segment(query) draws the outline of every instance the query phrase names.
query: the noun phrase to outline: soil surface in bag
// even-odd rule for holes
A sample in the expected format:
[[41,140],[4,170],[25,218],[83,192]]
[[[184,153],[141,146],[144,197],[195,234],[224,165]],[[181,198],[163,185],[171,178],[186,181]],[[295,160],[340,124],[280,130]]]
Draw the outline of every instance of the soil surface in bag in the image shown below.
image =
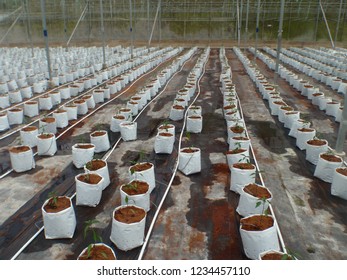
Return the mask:
[[245,141],[250,140],[246,137],[242,137],[236,136],[237,137],[232,137],[232,139],[236,140]]
[[91,134],[92,137],[97,137],[102,136],[106,134],[106,132],[98,131]]
[[288,111],[293,111],[294,109],[293,108],[288,106],[285,106],[280,108],[283,110]]
[[237,149],[227,151],[226,154],[237,154],[247,151],[245,149],[241,149],[237,148]]
[[163,130],[167,130],[174,127],[171,125],[162,125],[158,128]]
[[328,161],[333,162],[342,162],[341,158],[338,157],[334,155],[324,154],[322,154],[321,157],[322,158]]
[[53,137],[55,135],[47,133],[42,133],[44,134],[40,134],[38,137],[41,139],[48,139]]
[[24,104],[31,105],[35,105],[38,103],[35,101],[29,101]]
[[324,140],[315,139],[307,141],[308,144],[316,146],[322,146],[328,143]]
[[77,177],[78,180],[85,183],[90,184],[95,184],[95,185],[99,183],[102,179],[102,177],[96,174],[83,174],[85,175],[81,175]]
[[315,131],[312,129],[302,128],[297,130],[300,130],[298,131],[305,132],[311,132]]
[[266,188],[260,187],[258,185],[254,184],[249,184],[243,189],[244,191],[245,192],[253,196],[261,199],[262,198],[268,199],[271,198],[271,194],[270,193]]
[[86,250],[84,254],[79,257],[79,260],[116,260],[116,259],[110,248],[103,246],[99,246],[101,245],[96,246],[92,245],[91,248],[89,256],[88,255],[88,250]]
[[55,118],[51,117],[46,117],[48,118],[44,118],[40,121],[47,123],[51,123],[55,122]]
[[149,188],[149,185],[145,182],[138,181],[134,181],[130,183],[123,186],[122,185],[122,189],[126,194],[131,195],[136,195],[143,194],[147,192]]
[[236,127],[231,127],[230,130],[235,133],[240,133],[244,132],[244,128],[239,126],[234,126]]
[[76,146],[76,148],[81,149],[89,149],[94,147],[94,145],[86,144],[80,144]]
[[174,105],[173,108],[178,110],[182,110],[185,108],[182,106],[178,105]]
[[148,163],[139,163],[141,164],[137,164],[131,167],[130,170],[132,172],[139,172],[150,169],[152,166],[152,164]]
[[78,100],[75,100],[74,103],[81,104],[85,103],[86,101],[82,99]]
[[33,126],[30,126],[26,127],[20,130],[27,132],[33,131],[37,130],[37,127]]
[[199,116],[191,116],[188,118],[193,119],[201,119],[201,117]]
[[229,106],[225,106],[224,109],[226,110],[236,108],[236,106],[234,105],[227,105]]
[[57,196],[56,201],[54,201],[55,199],[54,198],[50,198],[48,203],[44,206],[44,210],[48,213],[57,213],[66,209],[70,207],[71,205],[71,204],[70,200],[66,197],[58,197]]
[[182,152],[185,153],[194,153],[200,151],[198,149],[190,148],[185,148],[187,149],[183,149]]
[[86,168],[91,171],[94,171],[102,168],[106,166],[106,163],[102,160],[97,159],[95,160],[90,161],[86,164]]
[[116,115],[112,117],[115,119],[119,119],[123,120],[126,118],[122,115]]
[[146,213],[144,210],[133,206],[129,206],[118,209],[117,211],[115,211],[114,217],[117,221],[128,224],[135,223],[139,222],[145,217]]
[[253,216],[246,218],[245,218],[240,221],[241,225],[241,228],[247,231],[262,231],[269,228],[273,226],[274,222],[272,218],[272,217],[267,216],[263,215],[256,215],[258,216]]
[[281,254],[279,253],[271,252],[273,253],[268,253],[261,257],[262,260],[292,260],[292,258],[290,256]]
[[14,112],[20,112],[23,110],[20,108],[12,108],[14,109],[10,109],[9,111]]
[[56,113],[64,113],[67,111],[63,109],[59,109],[54,112]]
[[174,136],[172,134],[168,133],[159,133],[160,136],[169,137]]
[[19,147],[14,147],[10,148],[10,152],[13,153],[18,153],[16,154],[20,153],[25,152],[31,149],[29,148],[31,147],[25,146],[17,146]]
[[338,168],[336,171],[341,174],[345,176],[347,176],[347,168]]
[[256,168],[251,164],[249,163],[236,163],[232,165],[234,166],[232,167],[245,170],[251,170]]

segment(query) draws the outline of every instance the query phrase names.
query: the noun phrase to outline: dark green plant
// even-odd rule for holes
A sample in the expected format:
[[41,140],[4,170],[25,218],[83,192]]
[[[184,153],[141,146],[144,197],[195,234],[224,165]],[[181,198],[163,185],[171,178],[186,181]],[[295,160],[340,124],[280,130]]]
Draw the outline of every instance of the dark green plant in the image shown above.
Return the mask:
[[48,205],[52,208],[54,209],[57,208],[58,197],[55,191],[51,191],[50,193],[49,191],[48,197],[49,201]]
[[[96,243],[101,242],[103,242],[102,237],[98,234],[96,230],[93,226],[94,224],[98,223],[98,221],[94,219],[93,220],[89,220],[84,222],[85,227],[84,228],[84,238],[86,239],[87,236],[89,232],[91,232],[94,243],[89,244],[87,250],[87,257],[90,258],[91,254],[91,252]],[[107,256],[105,252],[101,252],[102,255],[106,260]]]

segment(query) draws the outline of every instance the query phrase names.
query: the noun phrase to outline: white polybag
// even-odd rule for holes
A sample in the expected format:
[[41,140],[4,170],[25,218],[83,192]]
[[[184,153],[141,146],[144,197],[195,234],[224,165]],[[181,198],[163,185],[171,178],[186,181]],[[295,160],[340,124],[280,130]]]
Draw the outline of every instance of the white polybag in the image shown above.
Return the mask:
[[24,115],[29,117],[33,117],[39,115],[39,107],[37,102],[35,101],[32,101],[24,103]]
[[309,144],[307,140],[306,145],[306,160],[310,162],[315,165],[317,164],[319,157],[320,154],[326,152],[328,149],[328,143],[326,140],[322,140],[325,141],[325,144],[320,146]]
[[31,130],[27,129],[29,128],[24,128],[20,130],[20,136],[22,144],[31,147],[31,148],[36,146],[37,144],[37,140],[38,130],[35,126],[35,129]]
[[154,144],[154,149],[155,153],[171,154],[172,153],[175,139],[173,134],[165,132],[158,132],[158,134],[156,136]]
[[[124,193],[123,187],[126,185],[122,185],[120,188],[121,198],[121,204],[124,205],[135,205],[139,207],[144,209],[147,213],[150,209],[150,191],[149,184],[146,182],[142,180],[133,180],[128,183],[129,184],[133,184],[137,182],[135,181],[141,181],[147,184],[148,186],[148,190],[146,193],[134,195],[128,195],[125,191]],[[128,197],[128,202],[126,201],[126,197]]]
[[314,173],[314,176],[326,182],[331,183],[332,183],[332,179],[336,168],[342,167],[343,163],[342,159],[339,157],[341,160],[341,162],[334,162],[328,161],[322,158],[321,155],[323,154],[320,154]]
[[144,163],[138,163],[141,164],[149,164],[151,167],[148,169],[141,171],[137,171],[133,172],[131,171],[132,167],[130,167],[128,171],[130,180],[140,180],[144,181],[148,183],[150,187],[150,194],[155,187],[156,187],[155,174],[154,170],[154,166],[152,163],[146,162]]
[[240,194],[243,187],[245,185],[256,182],[255,181],[256,175],[256,169],[254,165],[253,164],[253,169],[243,169],[235,168],[233,165],[231,168],[231,175],[230,190]]
[[74,209],[70,197],[69,199],[72,206],[57,213],[49,213],[44,210],[45,205],[50,201],[48,200],[43,204],[42,208],[42,212],[44,227],[45,239],[49,239],[72,238],[76,227],[76,219]]
[[[199,148],[193,147],[191,148],[184,148],[180,149],[179,156],[179,161],[178,170],[180,170],[183,174],[188,175],[201,172],[201,151]],[[192,153],[184,151],[187,149],[191,149],[195,151]]]
[[[108,167],[107,162],[108,161],[102,160],[105,164],[106,165],[96,170],[89,170],[86,164],[88,164],[89,161],[84,165],[84,169],[85,173],[89,173],[91,172],[96,173],[103,177],[104,180],[102,186],[103,191],[110,183],[110,179]],[[94,160],[89,160],[91,161],[93,161]]]
[[137,123],[135,122],[129,122],[125,121],[125,122],[120,123],[120,128],[121,136],[124,141],[129,141],[136,140],[137,138]]
[[[84,174],[80,174],[76,176],[75,175],[76,189],[76,205],[82,205],[86,206],[95,207],[99,204],[100,200],[101,200],[103,183],[104,179],[99,175],[102,179],[96,184],[91,184],[78,180],[78,177],[82,175],[86,175],[86,173]],[[96,174],[92,172],[88,174]]]
[[[95,149],[95,145],[91,144],[80,143],[76,143],[76,144],[72,146],[72,154],[73,164],[74,164],[76,168],[82,168],[85,164],[93,159]],[[92,147],[86,149],[84,148],[77,148],[84,145],[91,145]]]
[[37,141],[37,149],[38,155],[44,155],[53,156],[57,151],[56,138],[54,134],[50,134],[51,137],[49,138],[40,138],[41,133],[40,135],[37,136],[38,143]]
[[56,127],[59,128],[63,128],[67,127],[69,123],[68,122],[68,115],[67,111],[63,110],[61,110],[53,112],[53,116],[56,120]]
[[201,133],[202,130],[203,120],[201,116],[194,115],[192,116],[187,117],[187,132],[196,133]]
[[299,130],[297,131],[296,146],[301,150],[305,150],[307,146],[307,141],[312,140],[315,136],[316,132],[313,128],[312,131],[310,131],[304,132]]
[[[331,187],[331,194],[335,196],[337,196],[343,199],[347,200],[347,176],[344,175],[337,172],[337,168],[336,168],[333,175]],[[347,168],[343,168],[344,170]]]
[[[11,163],[12,169],[16,172],[24,172],[32,169],[35,168],[35,162],[32,149],[28,146],[29,150],[20,153],[14,152],[11,151],[13,149],[10,149],[10,156]],[[15,146],[14,149],[20,146]]]
[[0,114],[0,131],[3,131],[9,129],[10,127],[7,114],[6,113],[4,114]]
[[[98,153],[106,151],[110,148],[110,142],[109,140],[107,131],[103,130],[99,130],[101,131],[97,131],[90,134],[90,142],[95,145],[95,153]],[[97,133],[100,132],[105,133],[102,135],[98,136],[92,135],[96,133]]]
[[[120,208],[126,207],[128,206],[119,206],[113,211],[112,216],[112,225],[110,239],[120,250],[127,251],[142,245],[144,241],[144,231],[145,229],[146,215],[140,222],[128,224],[117,221],[114,217],[115,212]],[[131,207],[136,207],[135,205]]]
[[184,116],[184,107],[180,106],[177,106],[175,105],[171,108],[169,118],[170,119],[174,121],[182,120]]
[[[258,258],[260,253],[269,250],[280,250],[280,248],[275,222],[272,227],[262,231],[250,231],[244,230],[240,225],[240,233],[245,254],[249,258],[254,260]],[[242,223],[242,218],[241,221]]]

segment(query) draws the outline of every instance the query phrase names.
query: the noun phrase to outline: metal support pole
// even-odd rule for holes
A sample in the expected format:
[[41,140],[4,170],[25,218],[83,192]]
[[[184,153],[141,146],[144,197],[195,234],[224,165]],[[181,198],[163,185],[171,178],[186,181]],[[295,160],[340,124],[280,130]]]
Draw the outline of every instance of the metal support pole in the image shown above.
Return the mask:
[[134,42],[133,35],[133,28],[132,13],[132,0],[129,0],[129,5],[130,21],[130,28],[131,44],[131,58],[133,58],[133,46]]
[[101,25],[102,41],[103,47],[102,45],[103,57],[103,68],[106,68],[106,63],[105,46],[105,34],[104,25],[103,8],[103,0],[100,0],[100,9]]
[[26,17],[26,29],[28,38],[30,43],[31,49],[32,57],[34,57],[34,51],[32,38],[31,33],[31,26],[29,14],[28,5],[28,0],[23,0],[23,6],[25,11]]
[[240,33],[240,17],[239,4],[239,0],[237,0],[236,4],[237,6],[237,31],[238,43],[238,47],[240,47],[240,38],[241,40]]
[[341,16],[343,1],[344,0],[341,0],[340,3],[338,17],[336,29],[335,34],[334,44],[336,45],[338,34],[340,24]]
[[153,24],[152,29],[148,43],[148,47],[150,46],[152,39],[154,31],[154,30],[156,23],[159,12],[160,4],[161,0],[158,3],[157,9],[155,17]]
[[245,48],[247,47],[248,35],[248,29],[249,13],[249,5],[250,0],[247,0],[246,16],[245,32]]
[[337,138],[336,146],[335,151],[340,154],[344,152],[344,144],[346,139],[347,125],[347,94],[345,94],[344,99],[344,108],[342,113],[342,117],[340,123],[339,130]]
[[[67,40],[67,27],[66,12],[66,5],[65,0],[63,0],[62,3],[63,16],[64,24],[64,39],[66,43]],[[66,44],[66,51],[68,51],[68,47]]]
[[279,69],[279,66],[281,50],[282,42],[283,24],[283,20],[285,4],[285,0],[281,0],[281,6],[279,22],[278,39],[277,48],[277,52],[276,63],[274,81],[276,85],[277,83]]
[[[12,24],[1,39],[0,41],[0,45],[3,41],[7,36],[15,25],[22,15],[23,11],[21,11],[16,18]],[[22,9],[22,6],[19,8]]]
[[45,45],[47,64],[48,71],[49,77],[50,82],[52,79],[51,66],[49,50],[48,34],[47,30],[46,15],[45,0],[41,0],[41,5],[42,21],[43,33],[45,41]]
[[317,5],[317,13],[315,26],[314,37],[314,41],[317,41],[318,27],[319,23],[320,11],[320,7],[321,6]]
[[150,33],[150,0],[147,0],[147,36],[149,39]]
[[319,3],[322,13],[325,23],[328,33],[331,43],[333,49],[335,49],[335,47],[331,34],[327,19],[326,18],[325,12],[323,6],[321,2],[321,0],[319,2]]
[[71,32],[73,33],[71,34],[69,39],[66,44],[67,46],[69,45],[72,38],[80,22],[83,18],[87,11],[87,9],[89,6],[89,1],[88,1],[83,11],[82,12],[80,17],[74,28],[75,29]]
[[161,0],[159,0],[159,5],[160,7],[159,12],[158,27],[159,31],[158,29],[159,33],[159,46],[161,42],[162,31],[161,29],[162,17],[162,11]]
[[258,45],[259,29],[259,24],[260,12],[260,8],[261,0],[258,0],[257,10],[256,25],[256,32],[255,49],[254,62],[256,62],[257,54]]

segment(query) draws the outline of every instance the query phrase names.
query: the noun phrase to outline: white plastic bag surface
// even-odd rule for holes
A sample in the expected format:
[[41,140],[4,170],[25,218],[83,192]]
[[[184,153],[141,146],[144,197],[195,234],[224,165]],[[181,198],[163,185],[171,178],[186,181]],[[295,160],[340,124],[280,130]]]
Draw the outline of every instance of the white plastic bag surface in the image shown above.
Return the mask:
[[331,183],[332,183],[332,179],[336,168],[338,168],[342,166],[343,165],[342,161],[340,162],[331,162],[324,159],[319,156],[317,164],[314,172],[314,176],[326,182]]
[[[150,168],[142,171],[136,171],[132,173],[131,170],[131,166],[128,171],[130,180],[140,180],[144,181],[148,183],[150,187],[150,193],[156,187],[155,174],[154,170],[154,166],[152,163],[148,163],[152,166]],[[141,162],[140,164],[142,164]]]
[[137,138],[137,123],[135,122],[122,122],[120,125],[120,130],[122,139],[125,141],[129,141],[136,140]]
[[[99,203],[101,199],[103,187],[104,180],[103,178],[96,184],[91,184],[83,182],[77,179],[80,176],[84,174],[80,174],[76,176],[75,175],[76,189],[76,205],[81,205],[93,207],[96,207]],[[89,173],[93,175],[94,172]]]
[[183,151],[187,149],[188,148],[182,148],[179,153],[179,161],[178,170],[180,170],[183,174],[188,175],[201,172],[201,151],[199,148],[193,147],[191,148],[196,151],[192,153],[187,152]]
[[30,148],[29,150],[24,152],[16,153],[10,151],[10,157],[12,169],[16,172],[24,172],[32,169],[35,168],[35,162],[32,149]]
[[337,196],[343,199],[347,200],[347,176],[341,174],[335,169],[333,176],[331,187],[331,194],[335,196]]
[[256,169],[254,165],[253,164],[253,169],[242,169],[236,168],[232,166],[231,169],[231,175],[230,190],[240,194],[243,187],[248,184],[256,182],[255,181],[256,174]]
[[56,139],[54,133],[53,136],[49,138],[45,139],[41,139],[38,134],[37,139],[38,140],[37,145],[37,149],[38,155],[42,155],[53,156],[57,151]]
[[94,131],[90,136],[90,141],[94,146],[95,144],[95,153],[99,153],[105,151],[106,151],[110,148],[110,144],[107,131],[106,131],[103,130],[99,132],[104,132],[104,134],[100,136],[93,136]]
[[[164,132],[159,132],[156,136],[154,144],[154,149],[155,153],[170,154],[172,153],[175,139],[173,134]],[[163,135],[160,134],[167,134],[167,136]]]
[[[135,205],[139,207],[144,209],[147,213],[150,209],[150,193],[149,184],[148,186],[148,190],[146,193],[135,195],[129,195],[125,192],[124,192],[122,188],[124,186],[123,184],[120,188],[121,199],[121,203],[123,206],[128,205]],[[139,181],[141,180],[133,180],[128,184],[133,184],[134,182],[135,181]],[[128,204],[126,201],[126,197],[128,197]],[[142,180],[142,182],[148,183]]]
[[[72,154],[73,164],[74,164],[76,168],[82,168],[85,164],[93,159],[95,149],[95,145],[87,143],[78,143],[72,146]],[[94,146],[87,149],[77,147],[81,145],[90,145]]]

